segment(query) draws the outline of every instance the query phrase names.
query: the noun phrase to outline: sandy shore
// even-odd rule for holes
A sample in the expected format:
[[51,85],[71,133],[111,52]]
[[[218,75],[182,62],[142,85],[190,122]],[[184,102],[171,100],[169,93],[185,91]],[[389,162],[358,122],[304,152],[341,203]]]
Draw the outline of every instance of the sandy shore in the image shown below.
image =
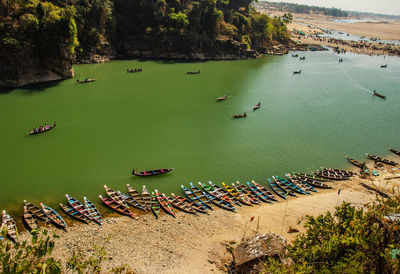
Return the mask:
[[[257,227],[257,223],[259,219],[259,233],[274,232],[281,234],[291,242],[297,234],[286,233],[290,227],[295,228],[302,232],[305,215],[316,215],[333,210],[335,206],[345,201],[357,206],[362,206],[374,198],[375,194],[362,187],[358,182],[364,182],[370,185],[374,184],[389,194],[393,186],[400,186],[400,178],[387,180],[384,179],[399,176],[400,172],[399,167],[386,166],[382,169],[377,169],[381,175],[370,180],[361,179],[357,176],[349,181],[329,183],[333,186],[333,190],[321,190],[308,196],[292,197],[286,202],[281,199],[279,203],[267,204],[252,207],[242,206],[237,213],[216,209],[208,215],[195,216],[179,212],[176,219],[164,213],[157,221],[152,214],[141,215],[138,221],[125,217],[110,217],[106,218],[103,226],[79,224],[77,222],[65,232],[49,227],[50,230],[55,231],[61,236],[56,242],[53,255],[64,262],[71,255],[74,250],[81,250],[86,254],[92,254],[94,246],[104,246],[109,258],[103,264],[104,270],[127,264],[137,273],[224,273],[232,260],[232,256],[228,249],[237,245],[243,237],[255,236]],[[31,237],[27,232],[23,232],[21,238]],[[399,157],[393,156],[393,159],[399,161]],[[248,221],[255,215],[253,222]],[[282,219],[286,210],[285,220]],[[340,187],[341,193],[337,195]]]

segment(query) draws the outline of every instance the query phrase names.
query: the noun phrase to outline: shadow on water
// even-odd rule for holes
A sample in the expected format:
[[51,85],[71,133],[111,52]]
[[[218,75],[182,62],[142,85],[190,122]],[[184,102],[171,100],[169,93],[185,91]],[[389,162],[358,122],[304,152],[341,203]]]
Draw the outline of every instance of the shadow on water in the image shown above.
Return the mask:
[[55,80],[57,81],[52,81],[39,83],[35,83],[31,84],[21,87],[4,88],[0,88],[0,94],[7,94],[15,90],[23,90],[24,92],[24,94],[29,94],[35,92],[39,92],[44,91],[49,88],[54,87],[61,83],[62,80]]

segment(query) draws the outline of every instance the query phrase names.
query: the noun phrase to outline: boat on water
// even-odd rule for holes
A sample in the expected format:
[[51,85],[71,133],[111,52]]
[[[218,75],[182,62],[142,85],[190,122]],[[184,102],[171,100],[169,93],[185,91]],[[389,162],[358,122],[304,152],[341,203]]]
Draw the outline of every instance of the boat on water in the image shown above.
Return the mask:
[[272,176],[272,177],[274,181],[283,191],[289,195],[296,197],[297,197],[296,193],[292,190],[292,188],[287,185],[287,184],[280,180],[278,180],[278,178],[274,176]]
[[261,102],[259,102],[253,107],[253,111],[254,111],[260,108],[261,104]]
[[221,187],[215,184],[210,181],[209,182],[209,183],[213,190],[214,190],[228,198],[232,203],[232,205],[239,206],[240,206],[241,208],[242,204],[239,200],[234,197],[228,192]]
[[236,212],[236,208],[234,206],[227,202],[217,197],[206,192],[203,192],[207,199],[213,203],[215,205],[223,209],[230,211]]
[[242,184],[238,181],[235,182],[237,183],[232,183],[232,186],[240,193],[242,193],[250,199],[251,203],[256,204],[260,204],[261,202],[257,195],[253,194],[251,190],[249,188]]
[[389,150],[399,156],[400,156],[400,151],[392,148],[389,149]]
[[197,214],[195,209],[189,204],[191,203],[187,203],[183,200],[178,199],[178,197],[173,193],[172,192],[171,197],[167,196],[165,197],[167,198],[169,203],[176,208],[184,212],[192,214]]
[[286,194],[287,192],[279,186],[276,182],[271,180],[271,179],[268,178],[268,183],[273,191],[280,197],[284,199],[286,199]]
[[25,207],[26,205],[28,211],[29,211],[37,218],[42,221],[46,221],[47,219],[46,215],[44,214],[43,210],[33,204],[28,202],[25,200],[24,199]]
[[183,191],[186,196],[190,201],[194,202],[195,205],[201,208],[206,211],[208,210],[208,206],[198,197],[190,190],[184,186],[182,184],[181,187]]
[[122,193],[119,191],[116,192],[125,200],[125,201],[128,205],[133,206],[133,207],[146,212],[147,208],[141,204],[136,200],[132,197],[127,194],[123,193]]
[[83,80],[77,79],[78,84],[79,83],[88,83],[96,81],[98,79],[92,78],[87,78]]
[[132,174],[136,176],[153,176],[167,173],[173,170],[175,168],[166,168],[168,169],[164,169],[150,170],[137,172],[137,169],[133,169]]
[[197,71],[188,71],[187,74],[200,74],[201,71],[199,70]]
[[273,201],[279,202],[279,201],[276,196],[265,187],[257,183],[253,180],[252,179],[252,184],[255,186],[262,192],[269,197],[269,200],[270,198],[272,202]]
[[143,185],[142,192],[142,198],[144,205],[148,208],[146,209],[150,210],[152,206],[152,198],[150,193],[147,189],[145,185]]
[[117,193],[117,192],[110,188],[105,185],[104,186],[104,187],[108,196],[117,203],[121,205],[121,206],[128,207],[127,203],[125,201],[122,196]]
[[325,167],[321,167],[322,171],[326,171],[338,174],[339,175],[348,176],[346,177],[351,177],[355,175],[355,173],[351,171],[339,169],[329,168]]
[[[86,207],[78,200],[72,197],[67,194],[65,194],[66,198],[67,198],[68,202],[72,207],[73,208],[88,219],[90,220],[90,215]],[[63,208],[67,209],[66,207]]]
[[244,114],[233,115],[232,117],[235,118],[242,118],[247,117],[247,115],[245,111]]
[[47,124],[44,126],[40,126],[39,128],[35,128],[27,134],[32,135],[33,135],[45,132],[50,130],[56,127],[56,123],[54,121],[53,125],[47,125]]
[[159,216],[161,210],[159,202],[158,203],[156,195],[153,191],[151,194],[151,209],[157,220]]
[[305,56],[301,57],[300,56],[299,60],[305,60]]
[[130,73],[142,72],[144,70],[141,68],[136,68],[134,69],[127,69],[127,72]]
[[28,210],[27,206],[24,206],[23,211],[22,218],[23,216],[23,221],[26,227],[27,227],[30,232],[36,229],[38,229],[38,224],[37,219],[34,214],[30,211]]
[[337,61],[339,62],[343,62],[343,59],[341,58]]
[[228,96],[226,95],[225,95],[221,97],[217,97],[217,101],[221,101],[226,100]]
[[42,203],[40,203],[41,206],[44,213],[51,222],[57,226],[61,228],[66,229],[68,226],[64,219],[60,216],[60,214],[50,207]]
[[301,74],[301,69],[297,71],[294,71],[293,74]]
[[365,164],[367,163],[364,162],[362,163],[348,156],[345,156],[346,159],[351,163],[356,166],[360,168],[362,168],[366,166]]
[[299,176],[305,177],[308,178],[319,181],[324,182],[329,181],[328,179],[324,178],[314,175],[307,174],[303,173],[294,173],[294,175]]
[[375,89],[373,92],[373,95],[379,97],[383,99],[386,99],[386,96],[381,94],[377,92],[376,91]]
[[292,57],[298,57],[300,55],[296,54],[292,54]]
[[176,214],[172,206],[169,202],[165,194],[160,194],[156,188],[155,190],[155,194],[158,201],[161,206],[165,212],[166,212],[175,218],[176,216]]
[[149,210],[148,209],[143,200],[142,196],[137,190],[133,188],[128,184],[127,183],[127,187],[129,195],[135,200],[142,205],[145,209],[145,210]]
[[259,189],[254,185],[249,182],[246,182],[249,188],[253,193],[255,195],[262,201],[268,203],[272,203],[272,202],[268,195],[267,195]]
[[331,189],[332,187],[318,180],[313,179],[308,177],[306,177],[295,175],[290,175],[294,178],[296,178],[303,182],[308,184],[314,187],[326,189]]
[[200,199],[209,209],[213,210],[213,206],[211,202],[207,197],[203,191],[198,187],[196,186],[191,182],[190,181],[190,185],[192,193]]
[[326,178],[326,179],[339,181],[340,180],[347,180],[351,177],[341,174],[342,173],[333,172],[326,170],[318,170],[313,173],[319,177]]
[[174,198],[180,202],[181,202],[192,208],[196,211],[204,214],[208,214],[207,210],[200,206],[199,206],[192,201],[188,199],[177,195],[173,193],[171,193],[172,198]]
[[110,198],[104,197],[103,199],[102,195],[99,195],[99,197],[103,202],[105,205],[117,212],[123,215],[129,216],[130,217],[134,219],[138,219],[135,214],[130,211],[127,207],[122,205],[114,200]]
[[285,174],[285,175],[289,180],[290,181],[294,184],[309,192],[310,194],[310,191],[314,192],[318,192],[314,187],[309,184],[304,182],[300,180],[296,177],[289,174]]
[[302,189],[302,188],[291,181],[286,180],[278,176],[272,176],[274,180],[278,183],[278,181],[283,184],[285,185],[292,190],[297,193],[305,195],[309,195],[310,193],[309,191]]
[[383,158],[375,155],[371,155],[367,153],[366,152],[366,156],[371,159],[377,162],[381,162],[389,165],[397,166],[399,164],[395,162],[388,159]]
[[61,203],[59,203],[60,207],[64,212],[65,213],[69,216],[77,220],[87,224],[90,222],[90,219],[81,213],[71,206],[65,205]]
[[206,185],[199,182],[197,183],[201,186],[205,193],[207,193],[210,195],[217,197],[217,198],[225,201],[232,205],[234,205],[233,200],[229,198],[228,194],[224,192],[220,192],[219,190],[215,189],[210,185]]
[[18,240],[18,236],[17,227],[13,218],[9,215],[9,213],[8,215],[4,209],[2,212],[2,226],[5,226],[7,229],[7,235],[12,241],[17,242]]
[[237,200],[243,204],[250,206],[253,206],[253,204],[251,200],[248,196],[244,195],[245,194],[238,191],[238,190],[228,185],[223,182],[222,183],[222,184],[225,188],[228,193]]
[[381,65],[380,68],[387,68],[388,65],[386,63],[385,65]]
[[95,205],[89,200],[88,200],[86,196],[84,198],[84,202],[85,206],[87,209],[92,220],[101,225],[102,225],[102,218],[100,213]]

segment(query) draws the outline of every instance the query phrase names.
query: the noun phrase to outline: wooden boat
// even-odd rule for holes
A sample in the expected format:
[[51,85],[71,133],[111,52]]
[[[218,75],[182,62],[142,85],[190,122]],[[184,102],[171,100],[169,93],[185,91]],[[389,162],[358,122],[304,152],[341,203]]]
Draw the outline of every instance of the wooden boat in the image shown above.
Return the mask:
[[201,71],[199,70],[197,71],[190,71],[186,73],[188,74],[200,74]]
[[280,197],[284,199],[286,199],[286,194],[287,192],[280,187],[275,181],[271,181],[268,177],[268,183],[274,192]]
[[389,150],[399,156],[400,156],[400,151],[396,150],[392,148],[389,149]]
[[40,203],[41,206],[44,213],[51,222],[57,226],[61,228],[66,229],[68,226],[64,219],[53,209],[50,207],[42,203]]
[[192,214],[197,214],[196,211],[190,204],[180,200],[172,193],[172,197],[166,196],[167,199],[170,204],[176,208],[184,212]]
[[298,71],[294,71],[293,74],[301,74],[301,69]]
[[119,203],[118,203],[113,199],[105,197],[103,199],[102,195],[99,195],[99,197],[103,202],[106,205],[110,208],[119,213],[130,217],[134,219],[137,219],[136,215],[130,211],[127,207],[122,205]]
[[341,57],[338,62],[343,62],[343,59]]
[[28,202],[25,199],[24,201],[25,205],[27,208],[27,210],[31,212],[34,216],[40,220],[45,221],[47,220],[47,218],[43,211],[38,207],[33,204]]
[[308,178],[319,181],[324,182],[329,182],[329,180],[328,179],[313,175],[301,173],[294,173],[294,175]]
[[397,164],[396,162],[383,158],[375,155],[371,155],[366,153],[367,157],[368,157],[373,160],[377,162],[380,162],[391,165],[396,166]]
[[127,194],[123,193],[122,194],[119,190],[118,193],[123,199],[124,199],[127,204],[132,206],[138,209],[145,211],[148,209],[133,198]]
[[108,196],[117,203],[121,205],[121,206],[128,207],[127,203],[125,201],[121,195],[120,195],[115,191],[110,188],[108,188],[105,184],[104,187]]
[[223,209],[230,211],[236,212],[236,208],[232,205],[229,203],[210,194],[206,192],[203,192],[207,199],[217,206]]
[[340,169],[336,169],[324,167],[321,167],[322,171],[327,171],[339,174],[340,176],[340,174],[344,176],[351,177],[355,175],[355,173],[354,172]]
[[142,72],[144,70],[141,68],[136,68],[134,69],[127,69],[127,72],[130,73]]
[[79,212],[71,206],[65,205],[61,203],[59,203],[60,207],[64,212],[65,213],[69,216],[75,219],[85,223],[88,224],[90,221],[90,219],[84,215]]
[[102,218],[100,213],[95,205],[89,200],[88,200],[86,196],[85,195],[84,200],[85,206],[87,209],[92,220],[96,222],[101,225],[102,225]]
[[[272,177],[279,186],[279,184],[283,184],[286,186],[290,189],[297,193],[305,195],[307,194],[308,195],[311,193],[307,191],[306,191],[297,185],[290,181],[284,179],[277,176],[272,176]],[[291,195],[290,193],[289,191],[289,195]]]
[[218,190],[213,188],[211,185],[207,185],[203,184],[200,182],[197,183],[201,186],[205,193],[207,193],[210,195],[217,197],[217,198],[225,201],[232,205],[234,205],[233,201],[229,197],[227,193],[218,191]]
[[143,202],[149,211],[151,209],[152,203],[152,198],[150,194],[150,193],[145,186],[146,185],[143,185],[142,192],[142,198]]
[[34,214],[27,209],[27,206],[24,206],[23,215],[22,215],[24,223],[30,232],[31,231],[37,229],[38,229],[38,225],[37,220]]
[[28,133],[29,135],[33,135],[45,132],[50,130],[56,127],[56,123],[54,121],[53,125],[47,125],[38,129],[36,128]]
[[275,195],[266,188],[263,186],[257,183],[253,180],[252,179],[252,184],[255,186],[262,192],[269,197],[270,200],[274,201],[279,202],[279,201]]
[[137,169],[133,169],[132,174],[138,176],[153,176],[167,173],[173,170],[175,168],[168,168],[166,169],[150,170],[138,172],[137,173]]
[[376,90],[374,90],[373,93],[373,95],[379,97],[383,99],[387,99],[385,98],[387,97],[381,94],[376,92]]
[[356,166],[360,168],[363,168],[365,166],[365,162],[362,163],[354,159],[349,157],[350,156],[345,156],[346,159],[351,163]]
[[317,170],[317,171],[313,172],[319,177],[322,177],[331,180],[347,180],[350,178],[347,176],[345,176],[341,174],[333,172]]
[[151,209],[153,212],[153,213],[157,219],[158,219],[160,212],[161,208],[160,207],[159,201],[158,203],[157,198],[154,192],[152,192],[151,195]]
[[260,190],[254,185],[249,182],[246,182],[249,188],[253,193],[253,194],[257,196],[261,201],[269,203],[272,203],[271,200],[268,195],[267,195]]
[[195,196],[196,195],[209,209],[213,210],[212,202],[209,200],[203,191],[201,191],[201,189],[193,184],[194,183],[190,182],[191,190]]
[[184,193],[190,201],[194,202],[195,205],[202,208],[203,210],[207,210],[209,209],[207,205],[198,197],[190,190],[185,187],[182,184],[181,187]]
[[301,57],[300,56],[299,60],[305,60],[305,56]]
[[209,183],[212,188],[230,199],[232,203],[232,205],[238,206],[242,206],[242,204],[239,200],[234,197],[228,192],[219,186],[215,184],[210,181],[209,182]]
[[303,182],[308,184],[314,187],[326,189],[330,189],[333,188],[328,185],[322,182],[318,180],[313,179],[306,177],[294,175],[291,176],[297,178]]
[[176,216],[176,214],[172,206],[169,202],[165,194],[160,194],[156,188],[155,193],[156,197],[159,203],[165,212],[166,212],[171,215],[175,218]]
[[247,117],[247,115],[245,111],[244,114],[233,115],[232,117],[235,118],[242,118]]
[[12,241],[17,242],[18,240],[18,234],[16,225],[14,220],[11,216],[7,214],[5,210],[3,210],[2,213],[2,226],[5,226],[7,229],[7,235]]
[[133,188],[128,184],[127,183],[127,187],[129,195],[135,200],[139,203],[147,210],[149,209],[144,203],[142,196],[137,190]]
[[[87,209],[81,202],[76,199],[72,197],[67,194],[65,194],[66,197],[70,205],[77,211],[82,215],[86,217],[86,218],[90,220],[90,215]],[[65,209],[67,209],[66,207]]]
[[305,190],[309,192],[311,191],[314,192],[318,192],[314,187],[309,184],[306,183],[300,180],[296,177],[289,174],[285,174],[285,175],[292,183],[297,185]]
[[292,54],[292,57],[298,57],[300,55],[296,54]]
[[380,68],[387,68],[388,65],[386,63],[385,65],[381,65]]
[[380,195],[385,198],[390,199],[390,196],[383,192],[379,190],[364,183],[360,182],[360,186],[361,185],[365,188],[371,191],[378,193]]
[[96,81],[98,79],[92,78],[87,78],[84,80],[77,79],[77,82],[80,83],[88,83]]
[[226,99],[227,99],[227,97],[229,96],[225,95],[222,97],[217,97],[217,101],[222,101]]
[[242,193],[250,199],[251,203],[256,204],[260,204],[261,202],[257,196],[258,195],[253,194],[250,189],[249,189],[245,186],[239,182],[237,181],[236,183],[232,183],[232,185],[238,192]]
[[253,206],[253,204],[248,196],[244,195],[244,193],[241,193],[234,188],[228,185],[226,185],[223,181],[222,184],[224,186],[228,193],[229,193],[236,199],[242,203],[249,206]]
[[260,109],[261,103],[262,102],[259,102],[253,107],[253,111],[258,109],[259,107]]
[[287,185],[281,181],[276,178],[277,177],[272,176],[272,177],[274,181],[283,191],[289,195],[296,197],[297,197],[297,196],[293,190]]
[[197,205],[192,201],[188,199],[177,195],[173,193],[171,193],[172,198],[174,198],[180,202],[181,202],[192,208],[196,211],[201,213],[208,214],[207,210],[206,210],[200,206]]

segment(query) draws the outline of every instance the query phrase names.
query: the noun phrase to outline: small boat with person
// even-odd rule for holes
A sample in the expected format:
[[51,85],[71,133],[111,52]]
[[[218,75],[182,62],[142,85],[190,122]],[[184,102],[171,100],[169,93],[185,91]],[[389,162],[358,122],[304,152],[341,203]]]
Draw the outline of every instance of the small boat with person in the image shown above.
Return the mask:
[[35,216],[32,212],[27,209],[27,206],[24,206],[23,213],[23,215],[22,215],[24,223],[30,232],[36,229],[38,229],[38,224],[37,220]]
[[134,219],[138,219],[135,214],[130,211],[127,207],[122,205],[114,200],[110,198],[104,197],[101,196],[103,195],[99,195],[99,197],[103,202],[104,204],[113,210],[123,215],[129,216],[130,217]]
[[371,159],[375,161],[375,162],[379,162],[384,163],[390,165],[396,166],[399,164],[395,162],[388,159],[383,158],[375,155],[371,155],[367,153],[366,152],[366,156]]
[[297,71],[294,71],[293,74],[301,74],[301,69]]
[[199,70],[197,71],[188,71],[187,74],[200,74],[201,71]]
[[60,214],[50,207],[42,203],[40,203],[41,206],[44,213],[51,222],[55,225],[61,228],[66,229],[68,226],[64,219],[60,216]]
[[235,118],[242,118],[247,117],[247,115],[245,111],[244,114],[233,115],[232,117]]
[[305,60],[305,56],[301,57],[300,56],[299,60]]
[[259,102],[253,107],[253,111],[254,111],[260,108],[261,104],[261,102]]
[[45,126],[40,126],[37,128],[35,128],[27,134],[31,135],[35,135],[36,134],[45,132],[50,130],[56,127],[56,123],[54,121],[53,125],[48,125],[46,122]]
[[150,170],[137,172],[137,169],[133,169],[132,174],[132,175],[139,176],[153,176],[167,173],[173,170],[175,168],[166,168],[168,169],[164,169]]
[[376,91],[375,89],[373,92],[373,96],[376,96],[382,98],[382,99],[386,99],[386,96],[381,94],[377,92]]
[[356,166],[360,168],[362,168],[366,166],[365,164],[367,163],[364,162],[362,163],[348,156],[345,156],[346,159],[351,163]]
[[2,212],[2,226],[5,226],[7,229],[7,235],[12,241],[17,242],[18,240],[18,236],[17,227],[15,221],[9,214],[8,215],[4,209]]
[[84,202],[85,206],[87,209],[89,213],[90,218],[97,223],[101,225],[102,225],[102,218],[100,213],[95,205],[89,200],[88,200],[86,196],[84,198]]
[[226,95],[225,95],[221,97],[217,97],[217,101],[222,101],[226,100],[228,96]]
[[127,69],[127,72],[130,73],[142,72],[144,70],[141,68],[136,68],[134,69]]
[[92,78],[86,78],[83,80],[77,79],[77,82],[80,83],[88,83],[96,81],[98,79]]
[[385,65],[381,65],[380,68],[387,68],[388,65],[386,63]]

